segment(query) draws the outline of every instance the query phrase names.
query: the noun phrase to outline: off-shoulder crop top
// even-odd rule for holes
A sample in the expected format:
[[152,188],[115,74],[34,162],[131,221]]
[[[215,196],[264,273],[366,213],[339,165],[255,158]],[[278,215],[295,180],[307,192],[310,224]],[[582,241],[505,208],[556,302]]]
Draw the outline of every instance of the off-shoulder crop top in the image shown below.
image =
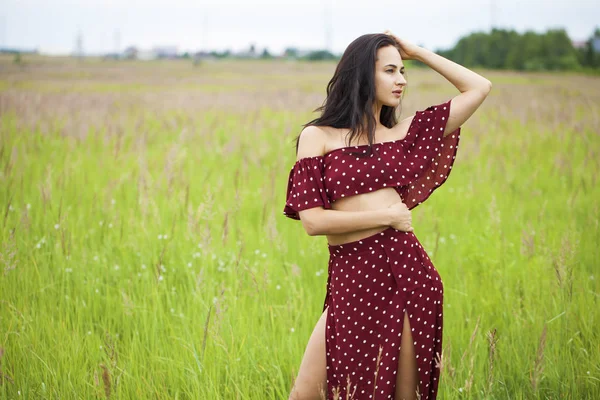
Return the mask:
[[410,210],[427,199],[433,191],[447,179],[455,159],[460,135],[460,128],[443,137],[450,110],[450,99],[447,102],[418,111],[411,122],[407,135],[403,139],[373,144],[374,153],[367,157],[361,158],[353,153],[367,154],[368,145],[349,146],[332,150],[323,155],[302,158],[295,163],[289,174],[286,203],[283,212],[285,216],[299,220],[299,211],[320,206],[329,210],[332,203],[341,198],[374,191],[387,187],[393,187]]

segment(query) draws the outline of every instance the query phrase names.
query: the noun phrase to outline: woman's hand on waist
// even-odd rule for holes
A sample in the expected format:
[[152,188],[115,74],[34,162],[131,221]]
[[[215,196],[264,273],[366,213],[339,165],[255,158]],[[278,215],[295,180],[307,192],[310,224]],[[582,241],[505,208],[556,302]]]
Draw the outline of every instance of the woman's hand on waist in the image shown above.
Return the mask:
[[397,202],[388,207],[389,212],[390,216],[390,226],[397,230],[408,232],[413,232],[411,211],[408,208],[403,202]]

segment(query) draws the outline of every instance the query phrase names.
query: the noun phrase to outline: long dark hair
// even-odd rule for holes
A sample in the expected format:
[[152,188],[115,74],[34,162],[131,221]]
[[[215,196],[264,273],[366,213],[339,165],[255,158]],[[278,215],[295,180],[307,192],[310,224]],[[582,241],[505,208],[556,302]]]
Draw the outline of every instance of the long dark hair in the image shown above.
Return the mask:
[[[327,87],[327,95],[323,105],[313,111],[321,112],[321,116],[302,126],[327,126],[351,129],[348,133],[348,146],[362,133],[366,132],[369,144],[366,156],[372,155],[376,124],[376,120],[373,110],[375,98],[375,67],[377,52],[381,47],[390,46],[399,47],[394,39],[386,34],[365,34],[354,40],[345,50]],[[390,128],[397,124],[396,107],[385,106],[381,108],[380,120],[383,125]],[[296,152],[297,154],[300,135],[296,139]]]

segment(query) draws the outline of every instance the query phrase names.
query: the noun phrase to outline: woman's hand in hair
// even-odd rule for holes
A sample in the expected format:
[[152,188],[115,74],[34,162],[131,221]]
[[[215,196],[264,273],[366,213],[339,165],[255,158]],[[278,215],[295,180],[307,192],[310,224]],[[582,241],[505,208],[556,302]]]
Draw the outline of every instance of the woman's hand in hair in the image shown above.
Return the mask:
[[391,214],[390,225],[394,229],[407,232],[411,232],[415,229],[412,226],[412,219],[411,212],[406,205],[402,202],[397,202],[390,206],[389,209]]
[[392,37],[397,43],[400,49],[400,54],[403,60],[408,60],[415,59],[417,53],[420,47],[413,44],[404,39],[401,39],[390,31],[389,30],[385,30],[384,34]]

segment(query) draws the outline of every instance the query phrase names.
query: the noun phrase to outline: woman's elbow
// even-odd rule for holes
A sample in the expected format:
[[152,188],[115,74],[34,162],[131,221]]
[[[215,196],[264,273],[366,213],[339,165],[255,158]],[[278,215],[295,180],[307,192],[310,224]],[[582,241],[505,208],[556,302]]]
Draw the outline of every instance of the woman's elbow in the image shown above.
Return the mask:
[[307,218],[301,218],[301,221],[304,229],[309,236],[316,236],[320,234],[319,227],[317,223],[316,224],[314,220]]
[[483,86],[483,91],[485,95],[489,94],[492,88],[492,82],[486,79],[486,81]]
[[323,218],[323,209],[313,208],[300,212],[300,219],[302,223],[304,229],[309,236],[315,236],[323,234],[321,231],[323,225],[321,222]]

